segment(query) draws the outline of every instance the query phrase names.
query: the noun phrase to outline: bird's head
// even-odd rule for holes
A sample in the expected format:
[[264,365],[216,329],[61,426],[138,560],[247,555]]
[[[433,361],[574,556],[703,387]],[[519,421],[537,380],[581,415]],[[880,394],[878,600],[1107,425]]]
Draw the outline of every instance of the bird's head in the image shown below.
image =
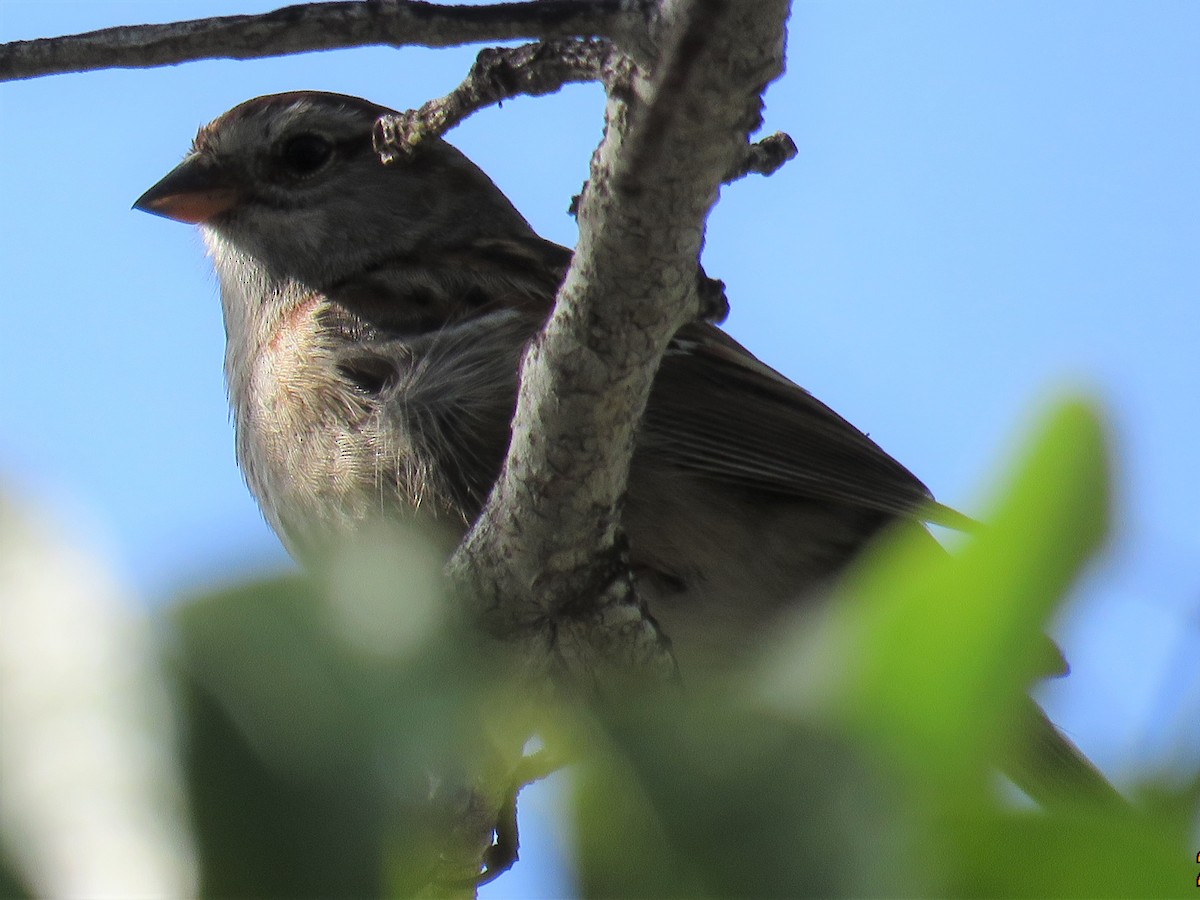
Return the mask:
[[220,268],[222,252],[252,258],[274,278],[290,278],[318,291],[386,259],[418,254],[430,247],[452,247],[483,238],[530,233],[530,227],[489,178],[453,146],[437,138],[427,138],[410,154],[386,166],[371,145],[376,119],[392,110],[362,99],[343,95],[306,91],[263,96],[240,104],[200,129],[186,158],[134,203],[137,209],[201,226]]

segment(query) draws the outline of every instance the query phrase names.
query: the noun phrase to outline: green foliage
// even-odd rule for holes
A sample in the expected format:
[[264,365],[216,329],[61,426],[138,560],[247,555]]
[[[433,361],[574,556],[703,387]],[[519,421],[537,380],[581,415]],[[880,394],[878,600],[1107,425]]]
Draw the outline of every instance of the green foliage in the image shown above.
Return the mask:
[[1044,625],[1078,570],[1097,548],[1105,533],[1108,490],[1105,450],[1098,420],[1088,407],[1076,403],[1060,409],[1018,470],[1010,489],[979,534],[956,553],[946,554],[912,529],[903,530],[843,582],[818,628],[806,621],[780,649],[766,683],[773,701],[786,708],[813,712],[840,721],[869,746],[879,748],[933,796],[973,806],[991,789],[982,775],[997,762],[995,751],[1019,730],[1020,701],[1033,681],[1047,672],[1047,659],[1055,652],[1043,636]]
[[1026,690],[1046,669],[1045,622],[1105,534],[1108,493],[1105,445],[1099,418],[1088,406],[1076,402],[1059,408],[1036,440],[986,527],[952,555],[940,552],[910,533],[900,533],[843,583],[821,618],[808,617],[779,639],[760,670],[737,690],[691,699],[685,711],[642,710],[639,727],[608,724],[612,743],[600,762],[586,765],[577,796],[580,866],[586,895],[641,894],[823,896],[1191,896],[1195,877],[1191,839],[1196,796],[1151,811],[1115,801],[1102,784],[1067,788],[1086,768],[1061,739],[1042,760],[1047,808],[1017,808],[997,792],[996,771],[1035,753],[1012,745],[1044,737]]
[[[1088,405],[1070,402],[1052,416],[1027,453],[984,527],[950,554],[910,533],[898,533],[844,580],[825,609],[780,628],[754,667],[709,683],[588,709],[551,707],[513,684],[500,656],[448,619],[437,554],[412,533],[379,532],[313,578],[263,580],[176,606],[168,623],[185,739],[187,786],[206,896],[401,896],[419,892],[435,871],[441,843],[454,826],[446,795],[431,798],[430,771],[449,783],[488,771],[533,727],[553,746],[574,747],[579,759],[568,773],[577,883],[583,896],[1193,896],[1197,871],[1193,841],[1200,786],[1150,788],[1128,805],[1078,787],[1093,775],[1049,729],[1041,729],[1027,690],[1058,662],[1043,634],[1047,620],[1107,533],[1108,463],[1100,419]],[[998,770],[1040,765],[1041,808],[1015,802],[998,787]]]
[[581,883],[586,896],[790,896],[876,896],[894,893],[893,878],[878,865],[880,855],[903,859],[902,848],[909,844],[893,790],[851,744],[801,721],[742,706],[736,697],[692,699],[685,705],[656,705],[603,717],[610,743],[582,764],[577,780],[576,808]]
[[[1028,689],[1048,668],[1044,624],[1105,535],[1108,491],[1105,447],[1100,422],[1087,405],[1060,408],[1031,449],[986,527],[951,555],[910,533],[900,534],[846,580],[823,617],[806,617],[778,637],[756,670],[721,688],[653,699],[542,724],[566,741],[589,748],[573,777],[579,882],[585,896],[869,895],[926,894],[1029,896],[1186,893],[1191,884],[1187,821],[1087,801],[1047,810],[1016,809],[998,798],[995,773],[1025,734],[1020,725]],[[274,773],[305,793],[261,822],[259,846],[246,839],[243,858],[273,861],[240,882],[222,881],[237,865],[227,854],[216,858],[210,885],[219,892],[262,892],[295,893],[299,883],[279,879],[304,865],[325,867],[318,892],[378,892],[382,858],[396,859],[395,840],[419,805],[395,785],[417,786],[427,765],[442,764],[495,725],[496,706],[479,702],[478,661],[434,627],[409,655],[364,655],[331,624],[329,598],[310,582],[252,587],[194,604],[179,615],[191,669]],[[377,599],[388,609],[406,576],[398,570]],[[400,857],[409,865],[429,846],[409,843]],[[200,834],[224,832],[218,808]],[[290,863],[277,850],[284,834],[297,857]]]
[[172,615],[188,722],[186,754],[202,868],[202,890],[208,896],[374,896],[415,893],[432,879],[447,823],[439,821],[440,810],[430,802],[430,772],[449,778],[484,768],[492,752],[485,708],[497,698],[487,653],[467,635],[450,628],[437,556],[416,531],[388,528],[367,536],[315,578],[282,578],[245,585],[182,605]]
[[0,859],[0,896],[9,900],[22,900],[33,897],[33,892],[26,887],[24,881],[13,866],[9,865],[7,860]]

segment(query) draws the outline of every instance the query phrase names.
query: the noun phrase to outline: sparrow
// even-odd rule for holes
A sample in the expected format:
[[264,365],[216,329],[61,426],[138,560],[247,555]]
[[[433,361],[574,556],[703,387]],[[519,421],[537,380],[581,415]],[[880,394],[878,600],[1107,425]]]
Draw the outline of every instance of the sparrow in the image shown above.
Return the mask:
[[[376,516],[403,516],[427,528],[449,555],[480,510],[506,456],[523,352],[549,315],[573,251],[538,236],[505,195],[466,156],[441,138],[424,139],[409,157],[385,166],[372,146],[372,127],[390,109],[356,97],[306,90],[260,97],[240,104],[200,129],[185,159],[136,201],[135,208],[199,226],[219,280],[226,336],[225,368],[240,467],[268,522],[297,559],[311,559],[329,540],[350,538]],[[735,657],[752,647],[781,611],[816,595],[889,523],[929,518],[955,521],[912,473],[826,405],[754,356],[710,321],[694,321],[676,333],[657,373],[636,444],[621,519],[640,593],[670,641],[681,667]]]
[[[372,147],[375,120],[394,111],[361,98],[304,90],[245,101],[200,129],[185,159],[136,201],[135,208],[199,226],[219,279],[226,336],[225,368],[240,467],[268,522],[300,562],[317,558],[328,542],[348,540],[381,516],[412,519],[450,555],[482,507],[507,452],[523,353],[551,312],[573,251],[540,237],[491,180],[458,150],[440,138],[426,138],[406,157],[387,166]],[[621,518],[640,595],[669,641],[680,671],[715,671],[748,655],[785,611],[820,597],[829,584],[885,527],[905,527],[933,542],[923,521],[962,526],[966,518],[935,502],[918,478],[837,413],[754,356],[709,320],[680,327],[660,363],[636,441]],[[1034,797],[1120,797],[1030,700],[1026,703],[1027,754],[1012,763],[1009,774]],[[480,884],[503,872],[516,858],[515,796],[499,819]],[[1051,644],[1051,669],[1066,665]]]

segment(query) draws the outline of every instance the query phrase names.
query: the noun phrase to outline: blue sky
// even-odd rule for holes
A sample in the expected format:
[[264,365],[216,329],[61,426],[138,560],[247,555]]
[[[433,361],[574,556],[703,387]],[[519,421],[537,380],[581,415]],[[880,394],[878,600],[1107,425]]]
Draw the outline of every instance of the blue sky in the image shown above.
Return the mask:
[[[767,94],[766,129],[790,132],[800,156],[771,179],[751,178],[726,189],[710,225],[704,265],[726,282],[733,309],[728,328],[739,340],[863,428],[950,504],[980,514],[1010,455],[1053,398],[1082,390],[1108,410],[1117,465],[1116,521],[1111,549],[1090,571],[1058,629],[1075,672],[1044,695],[1052,714],[1103,767],[1123,781],[1200,756],[1200,480],[1196,476],[1200,368],[1200,5],[1192,2],[797,2],[786,74]],[[0,86],[0,267],[5,279],[0,355],[0,480],[59,509],[81,533],[104,545],[118,571],[151,603],[244,573],[290,565],[246,492],[236,468],[221,376],[222,333],[214,280],[191,229],[129,210],[134,199],[181,158],[197,126],[251,95],[298,88],[343,91],[403,109],[450,89],[467,69],[475,52],[367,49],[252,62],[204,62],[163,69],[61,76]],[[576,229],[564,210],[581,183],[601,128],[602,95],[592,85],[483,112],[449,135],[489,173],[544,235],[571,245]],[[138,22],[267,11],[268,1],[76,2],[2,0],[0,40],[22,39]],[[489,889],[492,897],[557,892],[562,882],[540,880],[552,852],[534,826],[518,870]]]

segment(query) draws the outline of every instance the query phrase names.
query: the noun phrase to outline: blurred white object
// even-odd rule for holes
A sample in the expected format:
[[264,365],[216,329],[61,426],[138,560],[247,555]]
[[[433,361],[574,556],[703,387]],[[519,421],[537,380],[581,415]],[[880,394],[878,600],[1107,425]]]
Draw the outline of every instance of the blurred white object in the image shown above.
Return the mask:
[[185,812],[170,709],[148,622],[100,560],[64,538],[45,517],[0,492],[0,846],[27,886],[40,896],[59,898],[136,897],[181,898],[196,893],[196,865]]

